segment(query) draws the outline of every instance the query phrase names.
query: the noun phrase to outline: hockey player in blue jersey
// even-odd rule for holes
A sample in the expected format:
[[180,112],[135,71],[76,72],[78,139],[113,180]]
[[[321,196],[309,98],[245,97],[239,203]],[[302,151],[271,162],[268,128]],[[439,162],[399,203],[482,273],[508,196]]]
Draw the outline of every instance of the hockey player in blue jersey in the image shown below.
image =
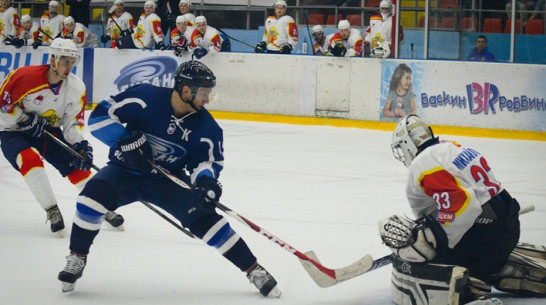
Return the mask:
[[[102,168],[87,184],[78,197],[66,267],[57,275],[63,286],[63,292],[73,291],[76,282],[82,275],[91,244],[99,232],[105,212],[136,201],[149,202],[165,210],[178,220],[196,236],[219,251],[222,255],[242,271],[246,272],[248,278],[264,296],[281,296],[276,280],[261,266],[246,244],[223,217],[217,213],[211,200],[218,200],[223,192],[218,178],[223,166],[223,131],[205,108],[217,79],[210,69],[200,62],[191,60],[183,63],[176,70],[174,88],[164,88],[147,85],[134,86],[119,94],[107,98],[100,102],[90,116],[88,123],[91,134],[110,147],[108,165]],[[195,186],[193,190],[183,189],[152,169],[150,160]]]

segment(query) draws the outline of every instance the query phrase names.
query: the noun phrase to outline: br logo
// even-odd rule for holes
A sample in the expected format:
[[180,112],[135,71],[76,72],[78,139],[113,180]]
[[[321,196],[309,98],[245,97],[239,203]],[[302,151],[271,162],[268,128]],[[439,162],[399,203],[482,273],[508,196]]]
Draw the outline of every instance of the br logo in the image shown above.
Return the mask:
[[490,108],[493,114],[497,113],[496,112],[494,105],[499,99],[499,91],[497,87],[493,84],[485,82],[483,86],[477,83],[473,83],[466,86],[468,99],[469,101],[469,106],[471,114],[477,114],[483,112],[484,114],[488,114]]

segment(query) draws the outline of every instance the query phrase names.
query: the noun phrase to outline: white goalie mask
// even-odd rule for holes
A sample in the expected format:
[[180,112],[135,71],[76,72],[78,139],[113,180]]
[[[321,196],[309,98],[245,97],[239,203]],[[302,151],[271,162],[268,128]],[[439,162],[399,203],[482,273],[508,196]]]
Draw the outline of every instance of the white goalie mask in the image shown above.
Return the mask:
[[421,118],[411,113],[410,115],[403,117],[398,123],[393,133],[391,146],[394,157],[403,163],[407,167],[409,167],[414,158],[417,156],[419,147],[428,141],[434,138],[432,130]]
[[379,5],[381,16],[382,14],[382,19],[385,20],[385,19],[393,14],[392,10],[393,8],[392,1],[390,0],[382,0]]

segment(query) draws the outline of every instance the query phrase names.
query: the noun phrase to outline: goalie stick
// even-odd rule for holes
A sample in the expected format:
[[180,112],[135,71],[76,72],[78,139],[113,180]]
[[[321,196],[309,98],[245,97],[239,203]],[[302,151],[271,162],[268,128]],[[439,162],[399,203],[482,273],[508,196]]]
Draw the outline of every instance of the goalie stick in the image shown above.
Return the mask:
[[[141,203],[166,220],[185,234],[192,238],[196,238],[190,231],[183,227],[178,224],[171,219],[148,202],[141,201]],[[74,156],[87,161],[87,159],[82,156],[71,147],[46,130],[44,130],[44,134],[48,136],[56,143],[62,147]],[[100,169],[96,164],[91,163],[89,164],[94,170],[99,171]]]
[[[217,201],[212,202],[218,208],[227,214],[278,245],[290,253],[298,257],[307,271],[316,283],[322,287],[328,287],[338,283],[352,278],[390,263],[390,255],[375,261],[370,255],[366,255],[349,266],[335,269],[327,268],[320,263],[313,251],[303,253],[246,218]],[[150,161],[151,166],[173,182],[186,189],[193,189],[194,187],[189,185],[162,167]]]
[[[344,270],[345,272],[349,272],[349,274],[345,274],[341,276],[339,280],[333,279],[325,276],[314,268],[307,262],[302,260],[301,262],[304,267],[311,277],[319,286],[324,288],[332,286],[344,281],[374,270],[392,263],[393,260],[392,255],[388,255],[375,260],[373,260],[369,255],[369,261],[366,266]],[[531,205],[521,208],[518,215],[522,215],[531,212],[535,210],[535,206],[531,204]],[[318,262],[318,258],[313,251],[305,253],[306,255],[312,258]]]

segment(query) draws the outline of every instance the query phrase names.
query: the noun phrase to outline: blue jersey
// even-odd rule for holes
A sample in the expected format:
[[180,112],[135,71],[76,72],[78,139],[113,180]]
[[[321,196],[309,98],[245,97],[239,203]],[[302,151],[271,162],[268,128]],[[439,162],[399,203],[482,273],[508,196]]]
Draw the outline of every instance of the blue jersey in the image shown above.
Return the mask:
[[208,111],[204,108],[197,112],[188,113],[182,117],[176,118],[171,103],[171,97],[174,89],[144,84],[132,87],[115,96],[111,96],[101,101],[89,116],[88,124],[91,134],[110,147],[109,158],[111,163],[122,165],[121,154],[116,148],[117,140],[128,135],[133,131],[140,131],[144,133],[152,148],[155,162],[173,173],[180,173],[185,169],[190,173],[192,184],[198,176],[205,175],[218,178],[223,166],[223,131]]

